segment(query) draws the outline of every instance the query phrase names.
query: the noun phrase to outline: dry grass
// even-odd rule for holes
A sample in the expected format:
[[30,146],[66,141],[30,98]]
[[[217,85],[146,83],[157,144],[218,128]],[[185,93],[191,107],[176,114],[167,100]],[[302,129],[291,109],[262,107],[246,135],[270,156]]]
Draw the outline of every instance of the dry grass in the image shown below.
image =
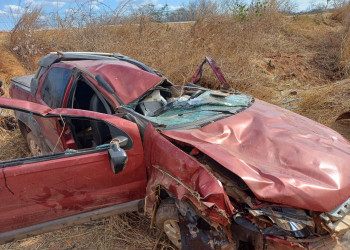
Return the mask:
[[332,16],[332,19],[337,21],[341,23],[342,25],[340,34],[341,38],[340,55],[339,66],[342,70],[342,74],[343,73],[345,77],[349,77],[350,73],[350,3],[335,11]]
[[[37,60],[48,52],[57,50],[70,51],[93,51],[118,52],[129,56],[161,71],[177,84],[182,84],[188,81],[200,62],[208,55],[215,59],[234,88],[251,94],[260,99],[292,109],[296,112],[336,129],[350,139],[348,127],[333,123],[339,114],[350,109],[350,89],[348,80],[340,81],[347,76],[350,53],[347,27],[344,16],[335,18],[336,14],[308,15],[286,17],[271,9],[262,16],[250,16],[248,21],[241,21],[228,16],[209,15],[195,23],[185,24],[164,24],[154,23],[144,17],[136,17],[118,26],[103,26],[101,22],[95,22],[83,27],[63,25],[64,29],[43,31],[37,31],[32,26],[16,29],[10,38],[6,33],[0,34],[0,48],[2,55],[0,62],[0,74],[6,81],[6,87],[10,86],[8,78],[30,72],[36,67]],[[0,249],[152,249],[172,248],[163,236],[157,245],[158,231],[149,229],[150,220],[133,214],[123,215],[105,219],[91,224],[86,224],[4,245]],[[0,128],[0,159],[6,156],[15,158],[28,155],[25,144],[18,130],[11,131]],[[213,74],[205,72],[202,84],[210,88],[219,88],[218,83]],[[290,104],[283,106],[282,101],[296,100]],[[26,50],[26,45],[33,46],[31,51]],[[10,146],[14,146],[15,150],[9,151]],[[27,20],[32,23],[30,15]]]
[[[322,15],[306,15],[291,17],[286,17],[271,9],[261,16],[251,16],[248,21],[240,21],[230,16],[210,15],[193,24],[169,24],[155,23],[144,17],[135,17],[122,25],[110,26],[102,26],[100,22],[95,22],[83,27],[68,28],[52,31],[28,31],[22,30],[17,34],[22,42],[28,37],[40,37],[38,42],[28,39],[35,48],[42,48],[34,57],[35,61],[50,51],[60,50],[65,51],[95,51],[118,52],[129,56],[161,71],[172,81],[177,84],[182,84],[186,83],[204,57],[209,55],[217,61],[233,87],[252,94],[258,98],[276,103],[282,98],[279,89],[294,88],[308,88],[312,86],[324,85],[342,79],[345,68],[341,65],[343,39],[341,30],[343,26],[328,14]],[[210,88],[220,87],[213,74],[207,74],[203,85]],[[19,51],[14,51],[18,58],[26,57]],[[27,69],[33,69],[36,64],[26,64]],[[15,43],[9,47],[14,48],[19,45]],[[272,91],[274,95],[268,95]]]
[[117,216],[110,217],[99,221],[68,228],[54,232],[3,245],[0,245],[0,250],[17,249],[26,249],[30,250],[39,249],[48,249],[52,250],[61,249],[175,249],[167,239],[164,233],[162,233],[157,229],[149,229],[150,220],[134,213],[128,213]]
[[[14,51],[8,50],[8,44],[10,44],[9,33],[7,32],[0,32],[0,49],[1,53],[0,66],[0,79],[4,84],[5,82],[5,87],[7,90],[10,84],[10,79],[13,77],[23,75],[27,72],[22,65],[22,64],[12,52]],[[8,94],[5,95],[8,96]]]
[[26,157],[30,156],[26,142],[23,138],[21,133],[18,128],[11,130],[7,128],[13,128],[13,121],[12,123],[13,116],[1,116],[0,119],[0,160],[7,160]]

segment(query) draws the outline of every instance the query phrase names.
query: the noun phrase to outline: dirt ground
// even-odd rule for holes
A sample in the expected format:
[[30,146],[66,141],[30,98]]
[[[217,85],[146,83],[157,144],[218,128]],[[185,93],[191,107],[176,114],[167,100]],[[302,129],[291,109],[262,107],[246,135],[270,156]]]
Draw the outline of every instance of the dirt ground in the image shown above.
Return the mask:
[[47,249],[51,250],[74,249],[175,249],[167,239],[164,233],[157,229],[150,229],[150,220],[135,213],[128,213],[117,216],[111,217],[97,221],[76,226],[57,231],[2,245],[0,245],[0,250],[25,249],[31,250],[38,249]]
[[[244,72],[235,66],[231,70],[229,63],[220,65],[233,86],[239,90],[247,92],[258,98],[291,110],[319,122],[336,130],[350,140],[350,120],[335,121],[339,115],[350,110],[350,80],[343,77],[331,66],[333,58],[329,58],[336,41],[331,40],[343,26],[327,16],[309,16],[288,17],[285,25],[278,35],[282,43],[277,51],[269,50],[265,54],[261,52],[255,54],[247,59],[250,68],[248,74],[242,73],[239,78],[233,72]],[[150,224],[149,220],[136,214],[129,213],[74,227],[34,237],[0,246],[0,250],[11,249],[168,249],[174,248],[157,229],[149,229]],[[0,118],[0,159],[24,157],[29,155],[27,147],[18,129],[10,118],[11,113],[3,111]],[[8,46],[9,42],[8,33],[4,32],[0,34],[0,79],[5,81],[5,88],[9,88],[10,78],[29,73],[28,67],[24,67]],[[349,249],[350,236],[346,235],[340,244],[332,246],[325,246],[325,249]],[[161,69],[166,75],[173,76],[177,73],[173,67],[168,69],[162,64],[151,66]],[[196,41],[196,46],[202,46],[212,52],[219,51],[212,43],[202,45],[199,37]],[[223,61],[230,61],[229,57],[221,56]],[[181,76],[179,78],[189,79],[191,75]],[[200,32],[196,30],[196,36],[201,36]],[[293,42],[294,48],[289,47]],[[175,82],[177,79],[169,78]],[[147,58],[146,62],[152,59]]]

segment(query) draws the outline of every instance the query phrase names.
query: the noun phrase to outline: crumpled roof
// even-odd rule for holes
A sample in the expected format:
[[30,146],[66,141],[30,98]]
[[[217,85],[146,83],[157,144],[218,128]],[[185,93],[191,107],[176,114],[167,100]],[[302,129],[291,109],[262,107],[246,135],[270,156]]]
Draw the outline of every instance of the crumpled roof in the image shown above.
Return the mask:
[[148,72],[143,70],[132,64],[127,62],[116,60],[81,60],[77,61],[69,61],[65,62],[87,71],[95,76],[100,75],[109,83],[116,93],[117,96],[122,100],[125,105],[135,100],[143,94],[164,80],[164,78],[154,74]]

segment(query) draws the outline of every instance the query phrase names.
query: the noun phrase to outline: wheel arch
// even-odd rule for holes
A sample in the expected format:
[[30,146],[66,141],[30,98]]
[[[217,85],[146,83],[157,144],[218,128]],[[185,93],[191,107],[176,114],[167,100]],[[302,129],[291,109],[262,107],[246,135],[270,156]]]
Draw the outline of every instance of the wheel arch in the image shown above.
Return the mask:
[[[178,220],[178,227],[181,232],[181,244],[183,249],[199,249],[198,246],[201,246],[206,249],[217,249],[221,248],[238,249],[239,241],[232,233],[229,226],[225,227],[206,218],[190,199],[179,200],[168,190],[163,187],[157,186],[159,197],[157,204],[157,209],[154,214],[156,218],[155,221],[158,228],[162,228],[162,223],[165,231],[165,221],[174,219],[176,213],[175,208],[177,210]],[[178,247],[170,237],[169,239]],[[169,237],[168,233],[165,234]]]

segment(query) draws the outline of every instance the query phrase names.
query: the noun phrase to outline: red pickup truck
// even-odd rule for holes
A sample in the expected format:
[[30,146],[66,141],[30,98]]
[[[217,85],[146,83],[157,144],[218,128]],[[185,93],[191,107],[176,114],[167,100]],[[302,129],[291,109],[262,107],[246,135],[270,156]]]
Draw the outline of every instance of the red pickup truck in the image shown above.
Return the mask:
[[[0,98],[0,107],[14,109],[22,133],[34,157],[0,162],[2,173],[0,177],[0,242],[6,242],[109,215],[143,208],[146,215],[155,218],[155,223],[163,229],[169,238],[178,248],[189,249],[197,248],[208,249],[226,248],[237,249],[241,243],[265,249],[312,248],[323,246],[348,231],[350,226],[350,143],[334,131],[309,119],[231,89],[214,61],[207,57],[200,66],[189,84],[185,86],[176,86],[160,73],[139,62],[118,54],[61,52],[48,55],[41,60],[36,74],[13,79],[10,94],[13,99]],[[205,62],[209,63],[223,85],[222,90],[214,91],[197,86]]]

